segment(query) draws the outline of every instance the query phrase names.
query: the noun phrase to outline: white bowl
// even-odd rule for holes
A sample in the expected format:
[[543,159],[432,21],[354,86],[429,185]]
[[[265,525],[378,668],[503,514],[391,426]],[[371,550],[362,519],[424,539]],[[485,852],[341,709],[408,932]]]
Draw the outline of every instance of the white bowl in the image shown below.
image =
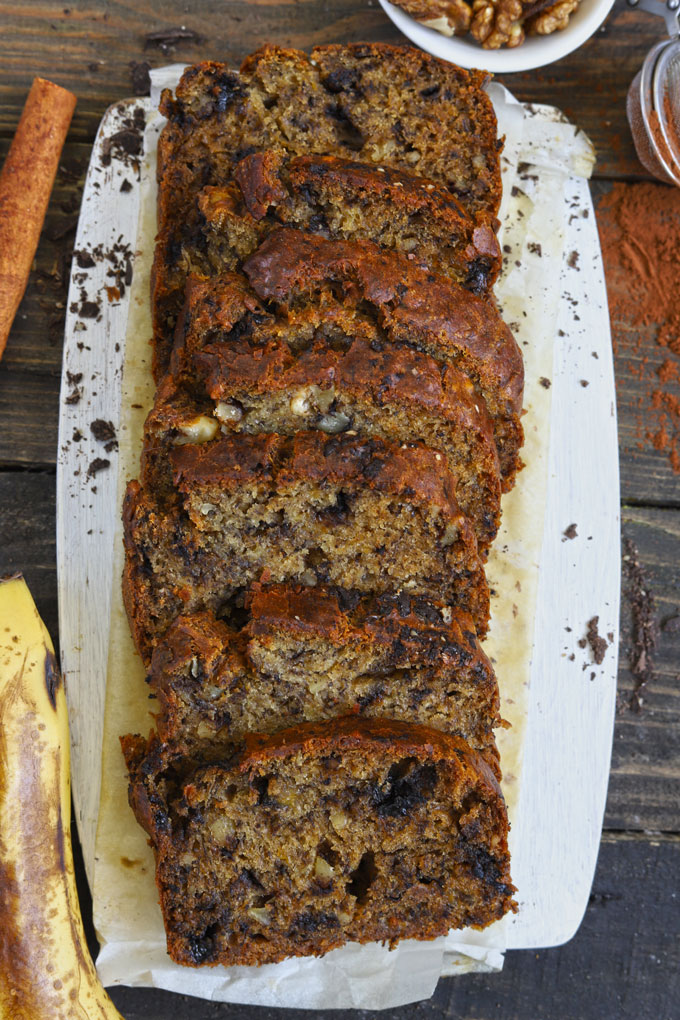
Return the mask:
[[413,43],[437,57],[467,68],[481,68],[496,73],[507,73],[523,71],[543,66],[560,59],[580,46],[593,34],[605,19],[614,4],[614,0],[583,0],[570,19],[566,28],[546,36],[530,36],[516,48],[485,49],[468,35],[448,37],[430,28],[426,27],[386,0],[380,0],[381,6],[392,21]]

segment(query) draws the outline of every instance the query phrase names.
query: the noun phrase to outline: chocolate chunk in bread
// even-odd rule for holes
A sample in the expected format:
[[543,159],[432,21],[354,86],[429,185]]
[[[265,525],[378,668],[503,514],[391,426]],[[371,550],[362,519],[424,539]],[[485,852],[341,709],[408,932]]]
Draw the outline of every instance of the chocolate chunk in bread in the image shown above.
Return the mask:
[[392,946],[401,938],[430,939],[462,926],[484,927],[514,908],[507,845],[507,816],[501,792],[489,767],[464,741],[424,727],[385,720],[342,718],[329,723],[305,724],[272,736],[252,736],[232,759],[167,758],[158,743],[131,736],[122,741],[130,776],[130,803],[154,846],[156,875],[171,958],[184,965],[251,965],[277,961],[289,956],[318,955],[349,942],[387,941]]

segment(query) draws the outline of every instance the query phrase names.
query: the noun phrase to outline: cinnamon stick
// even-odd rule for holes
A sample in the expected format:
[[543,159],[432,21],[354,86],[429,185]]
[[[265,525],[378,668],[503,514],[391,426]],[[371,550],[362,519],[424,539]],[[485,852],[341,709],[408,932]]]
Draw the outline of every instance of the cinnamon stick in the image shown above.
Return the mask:
[[13,320],[24,293],[41,232],[60,156],[76,103],[76,97],[68,91],[42,78],[36,78],[28,95],[18,127],[0,175],[0,358],[4,350]]

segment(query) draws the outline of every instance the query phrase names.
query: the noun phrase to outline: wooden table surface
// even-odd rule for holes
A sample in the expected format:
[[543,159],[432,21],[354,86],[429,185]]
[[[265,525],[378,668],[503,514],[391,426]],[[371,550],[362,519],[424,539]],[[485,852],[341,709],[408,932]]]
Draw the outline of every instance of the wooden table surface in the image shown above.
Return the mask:
[[[388,1017],[562,1020],[581,1018],[668,1020],[680,1014],[680,757],[678,744],[680,623],[680,480],[665,451],[644,440],[644,422],[654,416],[653,397],[638,365],[660,361],[655,339],[661,320],[642,329],[619,313],[614,320],[621,468],[622,525],[625,561],[619,682],[619,697],[609,793],[600,856],[589,907],[577,936],[567,946],[543,951],[509,953],[502,974],[442,980],[432,1001],[387,1012]],[[71,254],[85,171],[98,122],[110,103],[133,94],[133,64],[218,58],[234,64],[264,41],[307,48],[317,43],[362,40],[403,41],[375,0],[241,0],[110,0],[24,0],[2,3],[0,13],[0,159],[4,158],[33,75],[41,74],[76,92],[78,101],[34,268],[0,367],[0,571],[23,570],[52,634],[57,637],[57,593],[55,559],[55,468],[64,307]],[[625,115],[626,90],[650,47],[662,36],[662,21],[629,9],[619,0],[602,29],[578,51],[547,69],[500,78],[519,99],[557,105],[591,136],[599,157],[592,187],[597,202],[620,180],[629,188],[648,178],[635,155]],[[220,1005],[149,990],[118,988],[112,995],[125,1018],[264,1018],[308,1016],[303,1012]],[[655,600],[651,634],[654,645],[642,709],[631,708],[631,694],[639,674],[640,588]],[[164,49],[147,41],[148,33],[185,26],[198,36]],[[612,285],[625,286],[606,265]]]

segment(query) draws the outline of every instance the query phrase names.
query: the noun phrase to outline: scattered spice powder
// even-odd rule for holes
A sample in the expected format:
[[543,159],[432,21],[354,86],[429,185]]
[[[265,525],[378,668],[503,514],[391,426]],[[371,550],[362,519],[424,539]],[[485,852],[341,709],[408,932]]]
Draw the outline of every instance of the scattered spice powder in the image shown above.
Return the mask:
[[[636,424],[637,449],[649,448],[664,453],[673,472],[680,475],[680,286],[680,189],[661,184],[616,182],[598,206],[598,222],[605,267],[615,353],[632,342],[631,356],[625,367],[627,373],[645,384],[646,392],[640,401]],[[650,341],[654,341],[666,356],[660,361],[651,356]]]

